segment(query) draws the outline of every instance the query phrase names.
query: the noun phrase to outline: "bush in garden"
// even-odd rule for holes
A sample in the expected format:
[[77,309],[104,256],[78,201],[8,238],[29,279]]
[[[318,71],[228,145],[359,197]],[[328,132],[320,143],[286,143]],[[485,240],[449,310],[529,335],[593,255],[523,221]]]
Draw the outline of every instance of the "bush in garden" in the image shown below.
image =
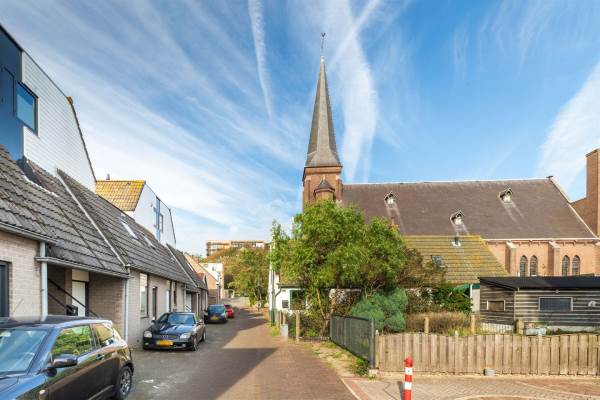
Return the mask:
[[453,334],[454,331],[464,332],[470,329],[470,317],[468,314],[461,312],[434,312],[430,313],[411,314],[406,317],[406,330],[413,332],[423,332],[424,328],[424,321],[426,316],[429,317],[429,329],[430,333],[447,334]]
[[395,289],[390,292],[385,294],[381,294],[377,293],[371,296],[364,298],[352,307],[350,314],[352,316],[367,318],[371,318],[374,322],[375,329],[382,331],[393,332],[399,332],[405,330],[405,321],[404,314],[407,304],[407,298],[404,289]]

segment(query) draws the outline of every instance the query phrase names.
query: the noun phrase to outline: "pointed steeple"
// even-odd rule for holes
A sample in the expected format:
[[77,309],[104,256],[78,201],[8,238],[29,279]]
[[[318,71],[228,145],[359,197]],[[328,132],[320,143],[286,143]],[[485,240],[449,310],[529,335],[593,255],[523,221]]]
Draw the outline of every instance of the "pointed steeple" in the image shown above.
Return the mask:
[[320,167],[341,166],[337,152],[334,128],[327,82],[324,57],[321,54],[320,68],[316,93],[310,137],[305,167]]

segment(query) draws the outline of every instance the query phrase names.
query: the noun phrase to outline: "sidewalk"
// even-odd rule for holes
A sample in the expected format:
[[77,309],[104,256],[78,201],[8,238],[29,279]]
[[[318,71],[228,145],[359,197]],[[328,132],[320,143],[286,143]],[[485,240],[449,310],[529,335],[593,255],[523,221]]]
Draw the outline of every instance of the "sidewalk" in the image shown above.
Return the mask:
[[[432,399],[441,400],[477,400],[481,399],[494,400],[543,399],[568,400],[600,400],[600,379],[596,378],[561,377],[527,377],[523,376],[509,377],[458,376],[450,375],[421,375],[414,378],[412,399],[417,400],[428,400]],[[401,399],[402,381],[388,378],[376,379],[352,378],[346,377],[342,379],[360,400],[384,400]]]

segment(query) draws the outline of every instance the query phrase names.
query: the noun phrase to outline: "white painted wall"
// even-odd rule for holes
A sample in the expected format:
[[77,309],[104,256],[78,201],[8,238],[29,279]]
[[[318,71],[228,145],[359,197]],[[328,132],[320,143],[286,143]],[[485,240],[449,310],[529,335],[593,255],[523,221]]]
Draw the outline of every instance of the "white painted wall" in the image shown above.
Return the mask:
[[133,218],[141,225],[157,236],[156,235],[156,215],[154,209],[158,201],[160,201],[160,209],[164,219],[163,228],[163,232],[161,233],[160,242],[163,244],[169,244],[174,247],[176,247],[175,235],[171,212],[168,206],[158,198],[154,191],[147,185],[145,185],[140,196],[137,206],[133,214]]
[[24,155],[49,172],[54,173],[58,167],[91,190],[95,191],[95,180],[92,168],[86,152],[73,110],[66,97],[61,91],[27,53],[22,53],[22,80],[35,94],[38,98],[38,130],[37,134],[24,127]]

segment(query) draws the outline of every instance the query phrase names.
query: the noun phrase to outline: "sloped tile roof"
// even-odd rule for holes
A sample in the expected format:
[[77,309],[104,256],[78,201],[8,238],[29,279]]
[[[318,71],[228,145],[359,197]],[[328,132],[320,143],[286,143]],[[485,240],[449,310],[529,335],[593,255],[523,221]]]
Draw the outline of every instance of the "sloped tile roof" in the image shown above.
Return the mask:
[[208,290],[208,289],[205,283],[199,276],[192,266],[190,265],[185,256],[182,252],[175,248],[169,245],[167,246],[174,256],[179,264],[190,277],[195,287],[203,289]]
[[[88,189],[63,172],[59,170],[58,174],[87,212],[96,223],[115,249],[128,265],[144,272],[185,283],[190,282],[190,278],[183,271],[167,248],[157,241],[153,235],[114,205]],[[135,235],[135,238],[127,231],[127,225]]]
[[186,253],[184,253],[187,260],[194,270],[195,270],[197,274],[202,275],[206,277],[208,287],[212,289],[216,287],[217,282],[215,278],[211,274],[207,272],[196,257]]
[[134,211],[137,206],[142,191],[145,184],[145,180],[98,180],[96,183],[96,193],[123,211]]
[[[343,186],[343,204],[355,206],[364,213],[368,220],[377,217],[391,218],[399,227],[401,233],[405,235],[479,235],[486,239],[520,239],[597,238],[573,209],[567,199],[552,179],[452,182],[396,183],[374,184],[349,184]],[[452,223],[451,214],[462,210],[464,224],[459,227]],[[508,188],[512,189],[512,202],[504,203],[499,197],[500,193]],[[389,206],[383,199],[392,192],[395,203]]]
[[56,239],[56,244],[49,245],[47,249],[48,257],[79,264],[98,271],[128,275],[127,271],[108,244],[58,178],[54,177],[31,161],[25,160],[22,164],[28,176],[46,190],[37,193],[27,198],[27,202],[35,206],[35,210]]
[[44,222],[39,215],[37,208],[49,200],[51,195],[42,189],[26,179],[22,171],[12,159],[4,147],[0,145],[0,229],[9,229],[16,232],[21,231],[24,236],[45,238],[49,240],[55,240],[56,238],[53,232],[46,227]]
[[503,276],[507,275],[506,271],[495,257],[490,251],[480,236],[460,236],[460,246],[453,245],[453,240],[454,236],[404,236],[407,247],[415,249],[419,251],[423,257],[425,262],[432,261],[432,256],[442,256],[445,267],[446,273],[445,277],[448,282],[456,284],[473,283],[479,283],[478,278],[482,276]]

